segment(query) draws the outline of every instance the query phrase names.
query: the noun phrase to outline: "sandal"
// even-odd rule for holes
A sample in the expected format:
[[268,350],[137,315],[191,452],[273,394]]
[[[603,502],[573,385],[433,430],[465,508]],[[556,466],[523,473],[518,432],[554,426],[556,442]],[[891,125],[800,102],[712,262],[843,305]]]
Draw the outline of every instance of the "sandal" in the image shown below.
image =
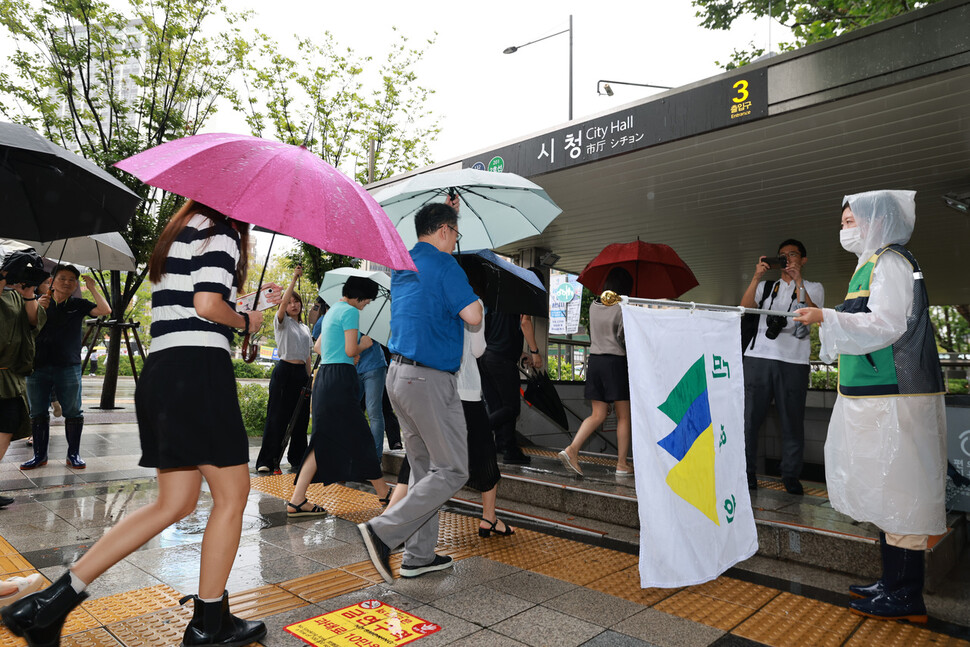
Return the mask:
[[478,533],[481,538],[488,538],[493,531],[496,535],[503,536],[509,536],[515,534],[515,530],[503,522],[505,529],[504,531],[497,530],[498,518],[493,523],[483,518],[482,521],[490,525],[490,528],[483,528],[479,525]]
[[296,517],[323,516],[329,513],[322,507],[311,503],[309,508],[302,507],[309,503],[307,498],[301,503],[297,505],[287,501],[288,508],[292,508],[294,511],[287,510],[287,516],[291,518]]

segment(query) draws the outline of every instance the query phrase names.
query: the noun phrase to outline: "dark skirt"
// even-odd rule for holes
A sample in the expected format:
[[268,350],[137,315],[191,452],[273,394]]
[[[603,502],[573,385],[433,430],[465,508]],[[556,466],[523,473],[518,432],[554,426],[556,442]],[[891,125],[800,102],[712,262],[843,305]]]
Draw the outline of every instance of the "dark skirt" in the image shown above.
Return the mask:
[[501,477],[496,458],[496,448],[486,408],[482,401],[468,401],[462,400],[462,404],[467,428],[467,436],[469,477],[467,486],[480,492],[485,492],[495,487]]
[[[469,460],[469,479],[465,485],[480,492],[485,492],[496,486],[501,477],[496,458],[496,451],[493,435],[489,426],[487,412],[482,401],[463,401],[462,404],[468,432],[467,440]],[[410,466],[406,455],[398,472],[398,483],[408,484],[410,473]]]
[[165,469],[209,465],[220,467],[247,464],[249,457],[248,441],[240,410],[234,373],[229,353],[222,349],[207,347],[176,347],[150,353],[146,361],[135,392],[136,412],[142,449],[141,466]]
[[299,409],[290,440],[287,455],[289,464],[294,467],[298,466],[305,455],[307,447],[307,430],[310,412],[310,399],[300,397],[308,380],[305,365],[279,361],[273,370],[270,381],[266,420],[261,448],[256,461],[256,467],[264,466],[278,469],[283,450],[283,443],[286,430],[295,412]]
[[626,356],[621,356],[602,354],[596,354],[589,357],[584,394],[586,399],[610,403],[618,401],[630,401],[630,389],[628,373],[627,360]]
[[357,372],[353,364],[321,364],[314,382],[312,397],[312,431],[307,452],[313,451],[317,464],[317,469],[312,481],[327,484],[343,481],[365,481],[383,478],[383,470],[375,451],[373,437],[361,406]]

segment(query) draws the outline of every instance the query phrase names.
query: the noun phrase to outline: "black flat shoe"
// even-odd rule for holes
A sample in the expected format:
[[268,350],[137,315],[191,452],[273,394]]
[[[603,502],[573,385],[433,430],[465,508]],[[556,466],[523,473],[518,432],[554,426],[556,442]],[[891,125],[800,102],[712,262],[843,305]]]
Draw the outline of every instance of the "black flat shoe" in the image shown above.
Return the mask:
[[495,522],[491,522],[483,518],[481,520],[490,525],[490,528],[483,528],[479,525],[478,533],[481,538],[488,538],[493,532],[497,535],[502,536],[509,536],[515,533],[514,529],[508,526],[508,524],[503,523],[505,530],[501,531],[497,529],[497,525],[500,521],[496,518]]

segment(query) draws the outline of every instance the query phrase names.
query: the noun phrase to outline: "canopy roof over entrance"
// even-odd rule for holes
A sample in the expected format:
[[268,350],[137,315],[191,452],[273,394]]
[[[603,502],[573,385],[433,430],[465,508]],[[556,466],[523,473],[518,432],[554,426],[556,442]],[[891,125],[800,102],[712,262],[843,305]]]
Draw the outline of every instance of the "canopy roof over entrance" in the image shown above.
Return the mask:
[[[943,2],[860,31],[652,97],[611,112],[557,126],[548,131],[416,172],[475,166],[518,173],[540,184],[564,211],[542,234],[500,250],[508,254],[530,246],[550,249],[561,257],[556,268],[577,272],[607,244],[639,239],[671,245],[693,270],[700,284],[683,298],[700,302],[738,303],[760,255],[773,255],[782,239],[795,238],[805,243],[810,261],[803,272],[807,279],[824,282],[828,306],[840,302],[856,258],[841,249],[838,238],[842,195],[883,188],[917,190],[917,226],[909,247],[922,265],[933,304],[970,303],[964,248],[970,240],[970,217],[944,205],[942,194],[970,192],[970,31],[970,1]],[[400,179],[400,175],[373,186],[384,186]]]

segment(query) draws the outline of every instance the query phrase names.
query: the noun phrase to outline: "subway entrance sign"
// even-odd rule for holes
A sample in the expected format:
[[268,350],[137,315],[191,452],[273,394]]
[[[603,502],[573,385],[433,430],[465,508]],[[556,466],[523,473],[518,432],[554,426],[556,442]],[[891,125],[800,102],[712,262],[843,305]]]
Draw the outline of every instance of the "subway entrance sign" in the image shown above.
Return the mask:
[[440,626],[390,606],[378,600],[371,599],[284,627],[286,631],[316,647],[395,647],[408,644],[440,630]]

